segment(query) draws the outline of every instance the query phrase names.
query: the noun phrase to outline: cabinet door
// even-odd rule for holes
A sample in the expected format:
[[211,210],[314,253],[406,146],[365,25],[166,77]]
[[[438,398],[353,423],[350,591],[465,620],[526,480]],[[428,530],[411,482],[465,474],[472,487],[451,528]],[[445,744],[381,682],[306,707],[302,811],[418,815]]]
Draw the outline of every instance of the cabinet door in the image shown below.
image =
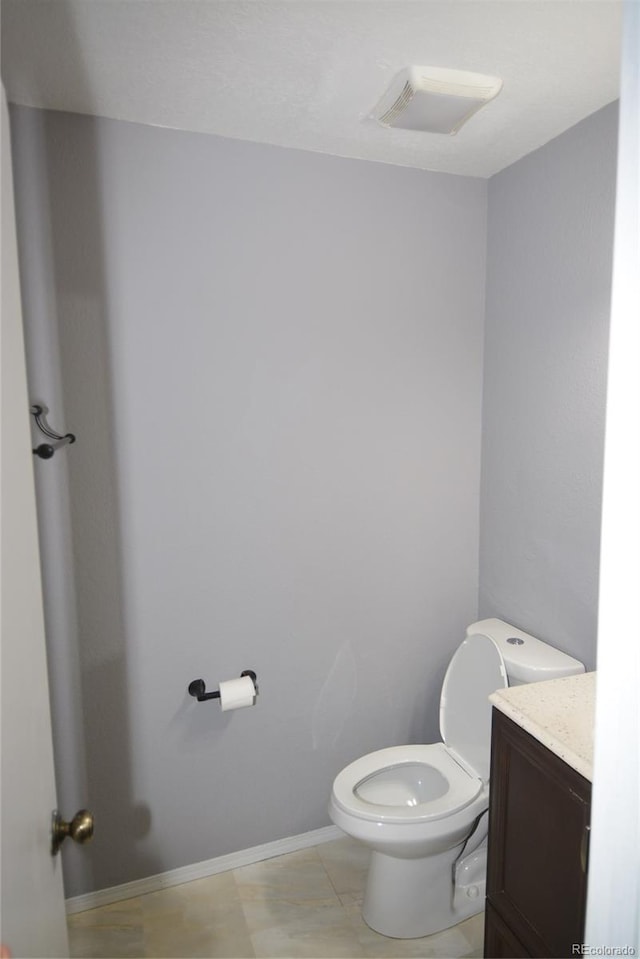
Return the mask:
[[588,836],[590,783],[499,711],[494,710],[493,722],[491,791],[487,896],[515,936],[534,957],[564,957],[572,955],[572,945],[583,942],[586,893],[586,843]]
[[493,959],[529,959],[530,954],[525,949],[502,920],[496,911],[487,902],[485,916],[484,949],[484,956]]

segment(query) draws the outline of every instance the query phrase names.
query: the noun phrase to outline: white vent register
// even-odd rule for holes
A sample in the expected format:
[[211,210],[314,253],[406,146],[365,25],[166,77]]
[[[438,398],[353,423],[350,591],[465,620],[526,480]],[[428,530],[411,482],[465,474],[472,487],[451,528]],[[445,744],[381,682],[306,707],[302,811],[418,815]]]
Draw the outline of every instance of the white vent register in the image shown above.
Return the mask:
[[382,125],[417,131],[455,135],[465,122],[479,110],[498,95],[503,85],[501,78],[470,72],[437,67],[413,66],[402,71],[394,79],[374,111],[374,116]]

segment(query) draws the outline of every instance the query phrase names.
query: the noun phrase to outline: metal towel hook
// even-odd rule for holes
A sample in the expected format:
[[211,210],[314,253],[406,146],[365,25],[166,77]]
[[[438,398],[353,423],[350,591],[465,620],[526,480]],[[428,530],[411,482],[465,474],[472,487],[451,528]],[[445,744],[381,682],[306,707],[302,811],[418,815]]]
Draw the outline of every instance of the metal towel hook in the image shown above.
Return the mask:
[[56,450],[68,444],[74,443],[77,439],[73,433],[61,434],[53,430],[46,421],[46,416],[50,411],[44,404],[38,403],[30,406],[30,412],[34,419],[37,426],[45,436],[54,441],[53,443],[43,443],[32,450],[33,454],[43,459],[50,459],[54,454]]

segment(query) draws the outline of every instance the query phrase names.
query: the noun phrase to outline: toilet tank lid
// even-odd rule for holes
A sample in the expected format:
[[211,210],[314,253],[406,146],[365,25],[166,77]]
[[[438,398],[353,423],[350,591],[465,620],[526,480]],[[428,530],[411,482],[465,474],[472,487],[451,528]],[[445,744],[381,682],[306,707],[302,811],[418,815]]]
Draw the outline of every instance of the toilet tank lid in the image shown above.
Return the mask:
[[584,664],[565,653],[510,624],[496,618],[490,618],[471,624],[467,629],[467,636],[479,633],[484,634],[494,640],[502,655],[510,682],[529,683],[553,679],[585,672]]

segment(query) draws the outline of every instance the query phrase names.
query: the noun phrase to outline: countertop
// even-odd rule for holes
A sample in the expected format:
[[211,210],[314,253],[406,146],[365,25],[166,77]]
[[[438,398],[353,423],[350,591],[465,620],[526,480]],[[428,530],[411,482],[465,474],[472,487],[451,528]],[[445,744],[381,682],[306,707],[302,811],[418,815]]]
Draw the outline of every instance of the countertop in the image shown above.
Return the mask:
[[587,779],[592,780],[595,702],[595,671],[563,678],[511,687],[494,692],[489,698],[491,703]]

